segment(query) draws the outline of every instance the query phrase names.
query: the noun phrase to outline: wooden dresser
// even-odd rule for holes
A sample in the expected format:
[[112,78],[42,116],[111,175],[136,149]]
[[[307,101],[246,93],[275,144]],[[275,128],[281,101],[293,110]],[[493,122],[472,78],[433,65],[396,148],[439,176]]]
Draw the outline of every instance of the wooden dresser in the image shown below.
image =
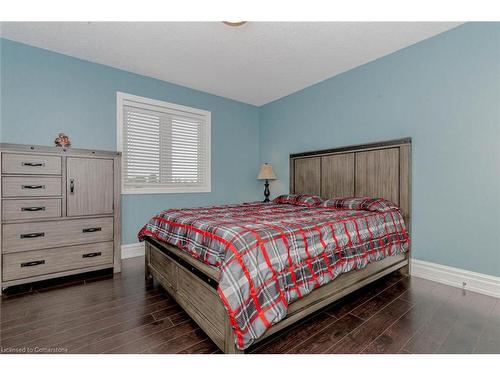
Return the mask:
[[2,143],[0,149],[1,174],[0,179],[1,204],[0,235],[0,292],[10,286],[78,273],[110,268],[117,272],[121,271],[120,209],[121,189],[121,155],[117,152],[76,149],[66,149],[45,146],[8,144]]

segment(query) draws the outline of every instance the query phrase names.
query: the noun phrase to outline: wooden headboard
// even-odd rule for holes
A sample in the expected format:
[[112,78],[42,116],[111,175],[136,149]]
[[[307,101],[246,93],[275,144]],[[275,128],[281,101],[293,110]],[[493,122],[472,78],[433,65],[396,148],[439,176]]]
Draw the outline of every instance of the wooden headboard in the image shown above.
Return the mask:
[[290,192],[317,195],[326,198],[356,196],[368,196],[376,198],[385,198],[399,205],[403,216],[408,226],[411,222],[411,138],[402,139],[309,152],[290,155]]

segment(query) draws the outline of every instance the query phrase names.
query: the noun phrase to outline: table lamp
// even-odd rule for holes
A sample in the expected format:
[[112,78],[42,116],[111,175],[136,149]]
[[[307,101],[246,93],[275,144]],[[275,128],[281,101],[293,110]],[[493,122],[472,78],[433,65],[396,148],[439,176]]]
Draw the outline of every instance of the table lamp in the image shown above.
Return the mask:
[[265,180],[265,187],[264,194],[265,198],[263,202],[265,203],[269,202],[270,191],[269,188],[269,180],[273,180],[277,179],[277,178],[274,172],[271,164],[265,163],[261,166],[257,179],[261,180]]

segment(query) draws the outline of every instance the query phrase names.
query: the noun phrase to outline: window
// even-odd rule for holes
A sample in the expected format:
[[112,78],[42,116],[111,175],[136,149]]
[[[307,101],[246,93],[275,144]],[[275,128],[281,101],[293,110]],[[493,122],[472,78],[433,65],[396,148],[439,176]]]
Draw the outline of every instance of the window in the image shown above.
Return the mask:
[[128,194],[157,193],[209,192],[211,188],[210,175],[210,140],[211,112],[117,92],[117,134],[118,150],[122,152],[122,193]]

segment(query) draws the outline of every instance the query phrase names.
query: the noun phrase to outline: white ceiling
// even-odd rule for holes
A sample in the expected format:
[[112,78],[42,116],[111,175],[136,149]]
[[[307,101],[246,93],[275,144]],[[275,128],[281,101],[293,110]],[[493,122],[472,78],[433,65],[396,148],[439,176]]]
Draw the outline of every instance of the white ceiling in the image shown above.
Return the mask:
[[231,28],[220,22],[164,22],[158,23],[126,22],[58,23],[51,22],[35,23],[31,22],[5,23],[1,25],[3,37],[20,42],[167,81],[258,106],[265,104],[333,76],[455,27],[461,23],[445,22],[270,22],[250,22],[239,28]]

